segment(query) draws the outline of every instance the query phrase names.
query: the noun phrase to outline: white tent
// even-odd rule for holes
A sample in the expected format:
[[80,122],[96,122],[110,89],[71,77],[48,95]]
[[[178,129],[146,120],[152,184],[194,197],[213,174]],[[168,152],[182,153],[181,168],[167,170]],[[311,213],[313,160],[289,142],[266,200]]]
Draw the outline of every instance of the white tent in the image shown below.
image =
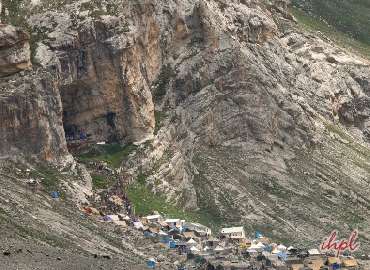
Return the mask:
[[224,247],[218,246],[213,250],[218,251],[223,251],[226,249],[222,248]]
[[110,215],[106,216],[108,217],[113,221],[119,221],[120,220],[118,215]]
[[258,251],[257,250],[250,247],[250,248],[247,249],[247,252],[250,253],[258,253]]
[[192,246],[197,245],[197,242],[193,239],[191,238],[187,243],[187,244]]
[[161,230],[160,231],[158,234],[158,235],[163,236],[167,236],[168,234]]
[[321,255],[320,251],[317,249],[310,249],[309,251],[308,249],[308,254],[312,256],[315,255]]
[[288,251],[296,249],[292,246],[289,246],[287,249]]
[[287,247],[282,244],[279,244],[277,247],[277,248],[279,251],[283,251],[287,250]]
[[265,247],[265,245],[259,242],[258,244],[252,244],[249,249],[252,249],[258,251],[262,251]]
[[140,222],[134,222],[134,227],[137,229],[143,229],[144,227],[142,223]]
[[193,247],[190,248],[190,251],[196,253],[196,252],[200,252],[201,251],[197,248],[193,246]]

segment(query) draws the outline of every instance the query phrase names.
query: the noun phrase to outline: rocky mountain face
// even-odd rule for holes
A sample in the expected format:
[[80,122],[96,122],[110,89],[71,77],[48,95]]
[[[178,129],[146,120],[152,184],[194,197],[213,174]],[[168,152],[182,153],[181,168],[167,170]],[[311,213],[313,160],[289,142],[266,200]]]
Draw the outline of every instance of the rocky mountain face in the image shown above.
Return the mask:
[[58,163],[70,159],[66,141],[83,130],[94,141],[145,142],[145,146],[121,166],[134,181],[139,173],[145,175],[147,185],[152,191],[165,194],[170,201],[186,209],[203,213],[214,224],[243,224],[250,231],[257,229],[279,240],[289,239],[301,244],[318,243],[335,228],[345,234],[359,228],[363,249],[368,251],[370,240],[370,191],[369,134],[370,70],[369,61],[339,48],[332,41],[319,38],[313,33],[306,33],[297,28],[285,1],[223,1],[219,0],[149,1],[53,1],[40,0],[28,6],[27,24],[32,30],[33,66],[30,67],[29,37],[19,29],[2,25],[0,29],[0,52],[0,111],[1,127],[0,156],[6,157],[10,154],[33,156]]

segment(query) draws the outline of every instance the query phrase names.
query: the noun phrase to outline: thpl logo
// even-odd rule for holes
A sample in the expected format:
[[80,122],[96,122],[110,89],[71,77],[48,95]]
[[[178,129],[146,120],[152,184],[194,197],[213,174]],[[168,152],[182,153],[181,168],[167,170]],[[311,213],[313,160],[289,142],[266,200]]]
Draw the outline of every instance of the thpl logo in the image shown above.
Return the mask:
[[329,237],[325,239],[323,243],[321,245],[321,250],[324,251],[336,251],[336,256],[338,257],[342,252],[347,250],[352,252],[358,250],[360,245],[361,244],[357,243],[358,237],[358,231],[354,230],[350,235],[348,239],[345,239],[337,240],[338,233],[335,229],[330,235]]

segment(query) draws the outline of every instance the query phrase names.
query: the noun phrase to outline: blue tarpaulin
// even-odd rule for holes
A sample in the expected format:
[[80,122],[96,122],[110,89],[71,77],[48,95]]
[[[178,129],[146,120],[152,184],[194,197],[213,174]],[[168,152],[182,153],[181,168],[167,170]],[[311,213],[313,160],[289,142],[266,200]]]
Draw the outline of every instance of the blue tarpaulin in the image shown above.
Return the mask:
[[51,193],[51,197],[54,199],[56,199],[60,197],[60,193],[56,191],[52,192]]
[[287,258],[287,254],[282,252],[279,252],[277,255],[280,260],[285,261]]
[[341,267],[338,263],[334,263],[332,266],[333,270],[337,270],[341,268]]
[[154,237],[154,234],[150,232],[146,231],[144,233],[144,237],[149,238]]
[[176,242],[172,240],[170,241],[169,242],[169,247],[172,249],[176,248],[177,246]]
[[156,265],[156,261],[152,259],[150,260],[148,260],[147,263],[147,267],[150,269],[155,269]]
[[256,239],[263,238],[263,234],[259,231],[256,231],[255,233],[255,237]]
[[164,244],[170,243],[168,242],[172,239],[168,236],[162,236],[160,240],[161,243],[166,243]]

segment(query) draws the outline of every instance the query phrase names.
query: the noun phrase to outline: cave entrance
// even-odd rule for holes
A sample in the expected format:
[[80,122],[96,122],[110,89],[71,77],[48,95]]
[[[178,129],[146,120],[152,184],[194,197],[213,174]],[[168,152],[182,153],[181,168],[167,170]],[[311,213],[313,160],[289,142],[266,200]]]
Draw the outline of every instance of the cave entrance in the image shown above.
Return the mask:
[[99,92],[95,85],[80,81],[75,83],[63,86],[60,88],[60,92],[63,109],[63,125],[67,142],[69,149],[86,144],[91,144],[104,141],[109,143],[118,141],[116,126],[117,114],[114,110],[108,108],[113,105]]

